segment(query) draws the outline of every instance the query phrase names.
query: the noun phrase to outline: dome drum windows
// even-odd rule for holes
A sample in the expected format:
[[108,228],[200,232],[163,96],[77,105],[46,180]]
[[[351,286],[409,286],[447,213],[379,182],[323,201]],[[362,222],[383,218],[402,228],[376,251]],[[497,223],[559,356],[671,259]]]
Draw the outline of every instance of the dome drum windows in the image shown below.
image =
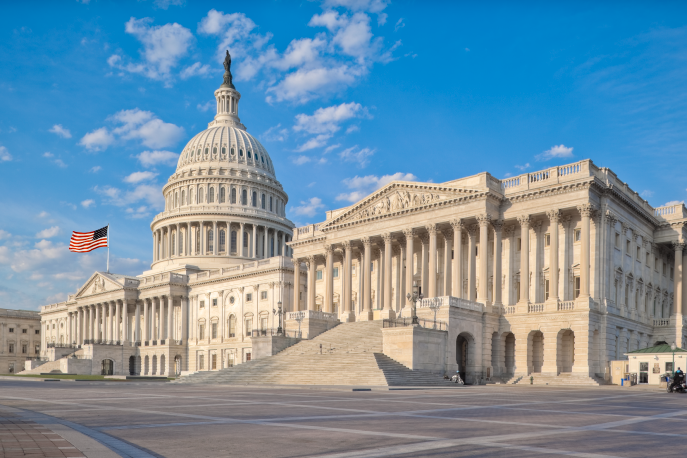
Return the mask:
[[247,155],[249,159],[252,159],[252,155],[251,151],[247,151]]
[[257,192],[253,191],[252,196],[252,206],[257,208],[258,204],[257,200],[258,200],[257,196]]
[[243,189],[245,190],[242,190],[242,197],[241,204],[245,206],[248,205],[247,199],[248,200],[247,194],[247,190]]
[[236,254],[237,250],[237,231],[233,230],[232,232],[231,230],[231,254]]
[[205,149],[205,156],[208,156],[209,152],[209,148],[207,146]]
[[261,197],[261,207],[264,211],[266,208],[266,198],[265,194],[262,194]]
[[243,157],[244,155],[243,150],[241,149],[239,149],[239,157]]
[[198,202],[199,204],[203,203],[204,199],[204,188],[201,187],[198,192]]
[[226,147],[222,147],[221,152],[221,153],[224,157],[226,154]]
[[216,156],[217,154],[217,147],[213,147],[213,156]]
[[232,187],[231,190],[231,198],[230,203],[232,204],[236,204],[236,188]]
[[224,229],[221,229],[219,233],[219,252],[225,252],[226,248],[226,233]]
[[215,199],[215,189],[214,187],[210,187],[209,189],[208,196],[208,203],[214,203]]
[[226,191],[225,187],[222,187],[220,188],[219,203],[225,203],[226,199]]

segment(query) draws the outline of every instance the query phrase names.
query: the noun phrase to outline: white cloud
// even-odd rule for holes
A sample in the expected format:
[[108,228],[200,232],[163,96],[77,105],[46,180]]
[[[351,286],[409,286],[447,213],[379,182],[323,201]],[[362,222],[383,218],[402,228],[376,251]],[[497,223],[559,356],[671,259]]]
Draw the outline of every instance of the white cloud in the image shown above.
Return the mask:
[[357,144],[354,146],[346,149],[339,154],[342,159],[348,162],[357,162],[359,166],[363,168],[369,163],[369,159],[374,153],[377,149],[364,148],[360,149]]
[[515,165],[514,167],[519,170],[522,171],[523,171],[531,167],[532,166],[528,163],[527,163],[523,165]]
[[285,141],[288,137],[288,129],[284,128],[281,128],[281,124],[271,127],[260,136],[265,140],[268,141]]
[[155,0],[154,3],[156,7],[165,10],[171,5],[180,6],[184,4],[186,0]]
[[373,13],[380,13],[392,2],[389,0],[326,0],[322,3],[324,7],[343,7],[353,11],[367,11]]
[[137,208],[127,208],[126,211],[127,215],[131,218],[135,219],[139,219],[144,218],[149,216],[150,214],[149,210],[147,206],[140,206]]
[[1,229],[0,230],[0,240],[7,239],[11,237],[11,234],[8,232]]
[[108,64],[112,67],[118,69],[122,72],[141,74],[151,79],[164,81],[168,87],[173,80],[172,71],[178,64],[180,59],[188,53],[188,49],[193,43],[195,39],[190,30],[177,23],[155,26],[151,26],[152,18],[137,19],[133,17],[125,25],[125,32],[135,36],[143,46],[142,54],[143,62],[123,64],[124,58],[117,54],[111,56],[108,60]]
[[359,176],[342,180],[346,187],[354,191],[347,193],[341,193],[336,198],[337,201],[343,200],[351,202],[356,202],[373,192],[394,181],[416,181],[417,177],[411,173],[406,173],[398,172],[392,175],[385,175],[380,177],[373,175],[359,177]]
[[645,199],[648,198],[652,197],[655,193],[653,191],[649,190],[645,190],[640,193],[640,196],[644,197]]
[[45,152],[43,155],[43,157],[49,158],[53,158],[54,156],[53,154],[49,152]]
[[215,105],[216,105],[216,101],[212,100],[214,101],[209,101],[204,104],[200,104],[200,102],[197,106],[197,108],[199,111],[206,112],[212,107]]
[[104,127],[102,127],[86,134],[84,136],[80,141],[79,144],[91,151],[97,151],[104,150],[114,142],[114,136]]
[[187,79],[194,76],[201,76],[206,77],[211,76],[211,67],[207,64],[203,65],[199,62],[197,62],[192,65],[185,68],[180,72],[180,77],[183,79]]
[[59,136],[63,138],[71,138],[72,136],[69,130],[65,128],[60,124],[55,124],[50,130],[49,128],[49,132],[54,133]]
[[301,131],[313,134],[332,134],[341,129],[340,123],[353,118],[370,117],[368,110],[358,103],[350,102],[324,108],[320,108],[315,111],[313,115],[300,114],[296,115],[296,123],[293,128],[297,132]]
[[663,206],[671,206],[676,205],[683,204],[686,202],[682,201],[673,200],[673,201],[666,202]]
[[360,129],[361,128],[357,125],[350,125],[346,130],[346,134],[347,134],[359,131]]
[[158,176],[158,173],[147,171],[141,172],[135,172],[125,177],[123,181],[127,183],[131,183],[135,184],[144,181],[149,181],[153,179]]
[[53,154],[49,152],[45,152],[42,156],[51,160],[51,162],[52,162],[60,167],[64,168],[68,166],[60,159],[59,158],[55,158]]
[[400,18],[396,23],[394,28],[396,32],[397,31],[401,28],[405,27],[405,23],[403,22],[403,18]]
[[566,147],[562,144],[560,145],[555,145],[541,154],[536,156],[536,159],[546,161],[555,158],[565,158],[572,157],[573,147]]
[[301,152],[316,148],[322,147],[326,145],[328,140],[332,137],[328,134],[321,134],[310,139],[295,149],[296,152]]
[[89,208],[95,205],[95,201],[92,199],[89,199],[82,201],[81,204],[84,208]]
[[266,101],[291,101],[297,103],[304,103],[317,97],[324,93],[332,92],[353,84],[356,80],[367,73],[366,69],[358,67],[351,67],[346,64],[330,68],[323,67],[311,69],[300,69],[289,74],[278,84],[267,89],[268,96]]
[[150,167],[158,165],[163,165],[174,166],[178,162],[179,156],[178,154],[168,151],[159,151],[145,151],[140,154],[136,156],[141,164],[146,167]]
[[335,149],[339,148],[342,145],[340,144],[329,145],[324,151],[323,154],[327,154]]
[[106,203],[120,207],[132,205],[142,201],[147,202],[150,207],[157,208],[163,208],[164,204],[164,198],[161,191],[161,186],[156,184],[137,184],[134,188],[126,191],[110,186],[101,187],[95,186],[94,190],[105,197]]
[[91,173],[96,173],[102,170],[102,167],[100,166],[94,166],[88,171]]
[[6,147],[2,146],[0,146],[0,162],[12,161],[12,157]]
[[296,165],[302,165],[311,161],[311,158],[307,156],[303,155],[301,155],[292,159],[292,162]]
[[59,234],[60,230],[61,229],[57,226],[52,226],[54,227],[47,228],[41,231],[36,234],[36,238],[44,239],[51,238]]
[[41,211],[37,216],[37,217],[42,218],[48,217],[49,215],[50,214],[45,211]]
[[324,204],[322,204],[322,200],[317,197],[313,197],[306,201],[301,201],[301,206],[296,206],[291,208],[291,213],[298,216],[307,216],[311,217],[315,215],[320,209],[324,208]]

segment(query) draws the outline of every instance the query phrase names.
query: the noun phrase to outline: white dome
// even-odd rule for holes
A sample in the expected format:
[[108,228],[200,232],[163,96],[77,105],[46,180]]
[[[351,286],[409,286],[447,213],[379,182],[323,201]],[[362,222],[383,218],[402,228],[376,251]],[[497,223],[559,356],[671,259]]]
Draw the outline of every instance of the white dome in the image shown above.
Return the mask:
[[268,153],[261,143],[246,131],[238,127],[230,125],[218,125],[216,121],[213,126],[195,135],[181,152],[177,167],[177,173],[188,166],[193,168],[204,165],[215,167],[237,165],[262,173],[267,173],[275,177],[274,167]]

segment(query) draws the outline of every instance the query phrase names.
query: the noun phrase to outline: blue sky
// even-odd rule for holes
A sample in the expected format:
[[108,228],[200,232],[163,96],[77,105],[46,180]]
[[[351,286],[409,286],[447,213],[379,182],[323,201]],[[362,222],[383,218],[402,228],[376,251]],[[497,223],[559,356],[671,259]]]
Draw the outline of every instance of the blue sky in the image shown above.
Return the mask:
[[465,2],[361,0],[218,2],[149,1],[121,2],[95,1],[5,2],[0,20],[0,265],[0,307],[29,309],[67,298],[94,270],[105,270],[105,249],[86,255],[67,252],[71,230],[92,230],[109,223],[112,229],[111,271],[133,275],[149,268],[152,249],[149,221],[162,208],[161,186],[173,171],[179,151],[214,115],[213,91],[221,84],[224,48],[232,52],[235,87],[242,93],[240,116],[248,131],[261,140],[271,155],[280,181],[289,195],[288,216],[298,225],[324,220],[324,210],[345,206],[395,178],[439,182],[487,171],[500,178],[586,158],[612,169],[654,206],[685,199],[687,155],[687,4],[676,2],[566,2],[481,2],[478,6]]

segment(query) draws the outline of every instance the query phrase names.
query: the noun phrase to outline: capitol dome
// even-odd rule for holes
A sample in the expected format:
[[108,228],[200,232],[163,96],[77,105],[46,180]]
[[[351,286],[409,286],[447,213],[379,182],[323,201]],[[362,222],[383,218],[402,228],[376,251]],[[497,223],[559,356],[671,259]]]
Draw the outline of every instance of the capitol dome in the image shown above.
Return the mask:
[[176,170],[163,188],[166,210],[156,215],[151,225],[153,236],[153,270],[190,271],[219,268],[223,265],[243,263],[247,260],[290,255],[290,250],[286,243],[291,240],[294,224],[286,218],[285,210],[288,198],[276,176],[272,160],[263,145],[247,132],[238,115],[238,107],[241,96],[234,86],[230,69],[231,59],[227,52],[223,84],[214,92],[216,100],[216,114],[207,129],[195,135],[181,151]]

